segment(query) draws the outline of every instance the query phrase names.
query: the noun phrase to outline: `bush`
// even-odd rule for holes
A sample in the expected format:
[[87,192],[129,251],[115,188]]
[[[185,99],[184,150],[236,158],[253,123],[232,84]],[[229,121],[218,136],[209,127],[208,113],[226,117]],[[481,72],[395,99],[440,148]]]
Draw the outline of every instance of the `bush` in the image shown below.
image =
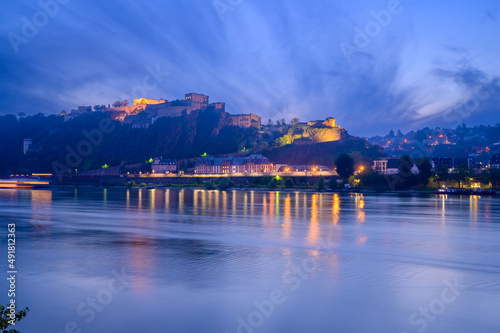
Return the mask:
[[224,178],[222,179],[221,179],[218,185],[218,188],[221,190],[225,190],[233,186],[234,186],[234,182],[233,182],[228,178]]
[[327,185],[329,189],[333,189],[332,190],[337,188],[338,186],[338,184],[335,178],[333,177],[332,176],[329,180]]
[[293,179],[289,178],[288,177],[285,181],[285,183],[284,183],[286,188],[292,188],[294,187],[294,183]]
[[277,183],[276,179],[273,178],[269,183],[268,186],[270,189],[275,189],[277,187]]
[[214,183],[210,180],[210,181],[205,182],[203,186],[204,186],[205,189],[209,190],[213,190],[215,187]]
[[317,190],[319,191],[323,191],[325,188],[325,180],[323,176],[320,176],[318,180],[317,186]]

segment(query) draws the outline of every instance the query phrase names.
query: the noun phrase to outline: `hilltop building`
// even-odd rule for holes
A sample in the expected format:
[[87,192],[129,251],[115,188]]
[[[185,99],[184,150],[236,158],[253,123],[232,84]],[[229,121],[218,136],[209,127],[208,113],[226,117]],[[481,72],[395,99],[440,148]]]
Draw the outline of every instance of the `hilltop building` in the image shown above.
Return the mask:
[[222,158],[205,157],[197,161],[195,168],[195,174],[222,174],[245,173],[267,173],[273,171],[273,166],[268,158],[259,154],[251,155],[247,157],[235,157],[231,156]]
[[323,120],[310,121],[306,124],[310,127],[320,127],[318,128],[324,127],[328,127],[333,128],[337,127],[336,124],[335,118],[331,117],[329,117],[325,119],[327,120],[321,121]]

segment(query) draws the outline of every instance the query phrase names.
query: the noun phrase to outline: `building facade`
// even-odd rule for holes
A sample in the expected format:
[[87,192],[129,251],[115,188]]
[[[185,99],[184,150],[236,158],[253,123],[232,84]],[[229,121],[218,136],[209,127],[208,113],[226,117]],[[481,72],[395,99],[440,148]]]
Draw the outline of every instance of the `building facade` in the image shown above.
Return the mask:
[[157,173],[162,173],[173,172],[177,171],[177,160],[173,159],[164,159],[161,157],[156,157],[153,162],[151,166],[152,172]]
[[209,157],[205,157],[197,161],[195,168],[195,174],[222,174],[245,173],[266,173],[273,172],[273,166],[268,158],[262,155],[258,154],[256,155],[251,155],[247,157],[234,157],[232,156],[220,158]]
[[23,141],[23,154],[26,155],[31,147],[33,143],[33,140],[30,138],[25,138]]
[[227,118],[226,125],[233,126],[237,126],[243,128],[249,128],[253,127],[259,129],[260,131],[261,125],[261,117],[251,113],[249,114],[229,115]]
[[185,100],[189,102],[191,106],[192,105],[194,104],[203,105],[208,105],[209,103],[209,96],[203,95],[204,94],[191,93],[187,93],[189,94],[185,94]]

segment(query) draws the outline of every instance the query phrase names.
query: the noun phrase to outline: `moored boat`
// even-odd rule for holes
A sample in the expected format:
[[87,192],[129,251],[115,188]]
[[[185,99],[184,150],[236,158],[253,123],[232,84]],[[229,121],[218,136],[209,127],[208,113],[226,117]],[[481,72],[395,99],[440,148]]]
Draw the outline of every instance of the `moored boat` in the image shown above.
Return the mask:
[[495,195],[496,191],[492,190],[476,189],[477,190],[463,189],[445,188],[441,188],[434,192],[435,194],[444,195]]

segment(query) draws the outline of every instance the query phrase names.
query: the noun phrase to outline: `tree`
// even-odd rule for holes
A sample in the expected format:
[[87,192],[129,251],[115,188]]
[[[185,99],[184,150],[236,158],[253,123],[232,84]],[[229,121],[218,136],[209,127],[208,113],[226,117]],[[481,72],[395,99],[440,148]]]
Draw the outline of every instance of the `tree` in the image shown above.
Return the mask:
[[443,181],[447,181],[449,177],[449,172],[448,167],[444,165],[440,165],[435,169],[436,179],[439,188],[439,183]]
[[1,332],[6,333],[21,333],[17,330],[13,329],[7,330],[8,327],[12,325],[12,321],[13,319],[15,323],[19,321],[26,316],[29,309],[28,307],[15,313],[15,320],[10,317],[11,313],[9,308],[8,306],[0,305],[0,327],[3,331]]
[[277,186],[277,182],[275,178],[274,178],[269,182],[268,187],[271,189],[275,189]]
[[116,100],[116,101],[112,103],[112,106],[116,108],[117,107],[121,107],[121,104],[122,102],[118,100]]
[[354,174],[354,159],[346,153],[340,153],[335,160],[336,170],[338,174],[344,181]]
[[394,131],[392,130],[390,130],[389,135],[390,138],[394,138],[395,136]]
[[398,161],[398,170],[399,172],[402,177],[408,177],[411,173],[411,169],[413,168],[414,164],[412,159],[409,155],[405,154],[400,157]]
[[292,178],[288,178],[286,179],[284,184],[286,188],[293,188],[294,186],[294,182]]
[[228,178],[222,178],[219,183],[218,186],[219,189],[221,190],[225,190],[233,186],[235,184]]
[[318,180],[317,186],[317,190],[319,191],[323,191],[325,188],[325,180],[323,176],[320,176]]
[[268,119],[268,123],[267,124],[268,126],[272,126],[273,124],[273,123],[272,119]]
[[299,123],[299,119],[295,117],[296,118],[293,118],[290,122],[291,125],[293,126],[297,126]]
[[462,164],[453,170],[453,171],[451,175],[453,179],[459,183],[459,188],[462,188],[464,182],[473,175],[473,169],[469,168],[466,164]]
[[327,184],[328,188],[332,189],[332,190],[337,188],[338,183],[337,182],[335,178],[333,177],[331,177],[328,182]]
[[500,182],[500,169],[496,168],[491,168],[486,171],[483,171],[482,175],[486,182],[491,184],[492,187],[496,188]]
[[210,180],[210,181],[205,182],[203,186],[204,186],[205,189],[209,190],[213,190],[215,187],[214,183]]
[[432,175],[432,164],[428,158],[424,157],[418,159],[416,163],[417,167],[419,170],[418,178],[420,183],[425,187],[428,183],[430,178]]
[[281,125],[284,126],[286,125],[286,121],[285,118],[282,118],[281,121]]
[[125,99],[122,103],[121,107],[122,106],[128,106],[129,105],[129,101]]

